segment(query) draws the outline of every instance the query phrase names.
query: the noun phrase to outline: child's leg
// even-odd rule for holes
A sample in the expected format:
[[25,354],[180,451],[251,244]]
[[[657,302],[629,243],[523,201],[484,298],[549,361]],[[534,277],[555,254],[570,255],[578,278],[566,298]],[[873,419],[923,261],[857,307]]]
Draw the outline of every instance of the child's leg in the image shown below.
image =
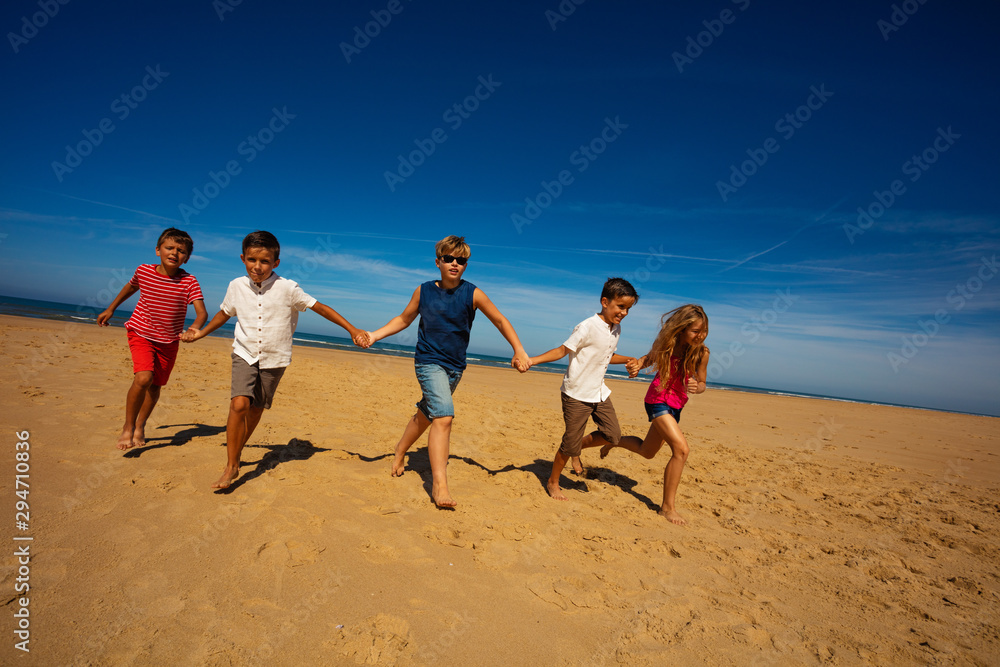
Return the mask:
[[[237,477],[239,472],[241,452],[252,430],[250,426],[249,419],[251,412],[252,399],[248,396],[237,396],[232,398],[227,423],[227,464],[221,477],[211,488],[227,489]],[[254,429],[260,418],[260,412],[257,412],[253,425]]]
[[685,525],[686,521],[676,510],[675,505],[677,492],[680,480],[689,452],[689,447],[684,436],[675,420],[669,415],[664,415],[654,420],[654,425],[661,421],[659,427],[664,433],[664,438],[671,449],[672,453],[664,472],[664,487],[663,500],[659,514],[663,516],[676,525]]
[[607,443],[602,445],[600,456],[603,460],[613,447],[620,447],[649,459],[653,459],[664,443],[664,438],[656,427],[651,425],[644,440],[634,436],[625,436],[616,444]]
[[548,492],[551,497],[556,500],[569,500],[562,492],[559,483],[559,479],[562,471],[571,457],[565,455],[560,448],[556,453],[549,479],[546,486]]
[[395,454],[391,469],[391,476],[401,476],[404,472],[406,452],[427,429],[431,425],[431,421],[426,418],[419,409],[408,422],[400,439],[395,447]]
[[133,439],[136,427],[136,422],[146,398],[149,389],[152,385],[153,377],[152,371],[139,371],[134,374],[133,382],[129,389],[126,399],[125,421],[119,438],[116,447],[121,450],[127,450],[135,446]]
[[573,458],[579,456],[587,423],[594,411],[594,405],[579,401],[562,392],[561,399],[565,429],[559,449],[554,457],[552,469],[546,485],[547,492],[554,500],[568,500],[562,492],[559,482],[560,476],[567,462]]
[[451,508],[457,506],[449,492],[447,480],[447,467],[450,450],[450,435],[454,412],[452,396],[461,379],[462,372],[447,369],[435,364],[415,364],[415,372],[423,394],[417,405],[418,412],[408,425],[403,437],[397,445],[396,456],[393,466],[393,474],[402,474],[402,459],[407,449],[429,427],[428,450],[432,473],[432,500],[439,507]]
[[147,421],[159,399],[162,387],[154,383],[149,386],[142,404],[135,421],[135,425],[132,440],[133,446],[141,447],[146,445],[144,429]]
[[452,498],[448,489],[447,474],[447,468],[450,451],[450,434],[453,417],[439,417],[434,419],[430,426],[428,449],[432,473],[432,498],[435,504],[440,507],[453,507],[457,504]]

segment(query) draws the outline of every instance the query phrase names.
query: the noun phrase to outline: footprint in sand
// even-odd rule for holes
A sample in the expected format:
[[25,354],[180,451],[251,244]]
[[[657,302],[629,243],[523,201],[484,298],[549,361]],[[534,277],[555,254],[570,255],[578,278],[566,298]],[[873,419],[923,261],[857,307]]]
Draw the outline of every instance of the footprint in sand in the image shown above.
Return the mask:
[[[362,621],[356,625],[331,631],[341,635],[325,642],[323,646],[335,650],[356,663],[373,665],[411,663],[414,651],[414,644],[408,621],[395,616],[381,613]],[[431,663],[435,656],[427,654],[419,663]]]
[[575,611],[579,609],[600,609],[606,606],[607,602],[603,597],[594,587],[595,581],[590,585],[585,584],[582,580],[572,577],[553,578],[543,574],[531,576],[526,583],[528,589],[540,599],[556,606],[565,611]]

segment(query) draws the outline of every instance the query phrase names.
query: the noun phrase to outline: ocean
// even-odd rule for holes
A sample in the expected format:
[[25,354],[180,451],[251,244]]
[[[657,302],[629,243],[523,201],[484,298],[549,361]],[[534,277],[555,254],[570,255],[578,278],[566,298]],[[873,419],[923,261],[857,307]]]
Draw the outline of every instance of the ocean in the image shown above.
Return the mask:
[[[103,308],[87,305],[76,305],[6,296],[0,295],[0,314],[69,322],[94,323]],[[309,333],[298,330],[293,337],[294,344],[311,347],[348,350],[363,353],[404,357],[412,357],[415,351],[414,347],[379,341],[366,350],[357,347],[347,338]],[[844,397],[786,391],[775,389],[709,382],[707,387],[722,390],[819,399],[853,403],[879,405],[937,411],[942,411],[926,407],[853,399]],[[470,351],[466,358],[470,365],[497,367],[510,367],[510,357],[500,357]],[[624,370],[610,368],[606,377],[618,380],[647,383],[652,377],[644,374],[632,380]],[[556,363],[533,366],[532,372],[564,373],[566,365]],[[235,326],[231,321],[209,335],[226,338],[233,338]],[[122,326],[132,312],[119,308],[111,320],[111,326]],[[193,318],[187,318],[187,324],[193,323]]]

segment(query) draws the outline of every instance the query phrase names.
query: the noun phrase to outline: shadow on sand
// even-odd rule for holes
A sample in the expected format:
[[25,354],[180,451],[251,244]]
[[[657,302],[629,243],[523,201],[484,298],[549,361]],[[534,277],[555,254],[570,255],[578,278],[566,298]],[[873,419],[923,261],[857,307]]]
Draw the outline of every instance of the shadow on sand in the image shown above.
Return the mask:
[[[634,490],[638,483],[627,476],[603,467],[588,466],[585,470],[583,479],[571,479],[564,475],[560,475],[560,486],[564,489],[570,489],[586,493],[590,491],[585,480],[594,480],[617,487],[654,511],[659,511],[660,506],[644,495]],[[531,463],[521,466],[508,465],[495,470],[487,467],[470,457],[450,455],[449,462],[456,460],[481,469],[492,476],[517,471],[529,472],[536,477],[543,491],[547,494],[547,481],[552,468],[552,461],[536,459]],[[405,471],[412,471],[420,475],[429,498],[431,497],[432,479],[428,447],[408,451]],[[372,457],[349,451],[347,453],[365,462],[374,462],[392,458],[394,454],[385,454]]]
[[[243,450],[244,455],[249,454],[253,450],[263,449],[267,450],[258,461],[242,461],[241,474],[228,488],[215,490],[217,494],[227,494],[233,492],[244,484],[275,468],[282,463],[295,460],[307,460],[317,453],[331,451],[330,449],[316,447],[310,441],[293,438],[285,445],[271,445],[247,444]],[[249,472],[242,472],[253,466]]]
[[[130,458],[136,458],[148,451],[166,447],[183,446],[195,438],[215,436],[226,432],[226,426],[211,426],[203,424],[177,424],[158,426],[157,430],[187,427],[170,436],[147,438],[145,446],[124,451],[123,457]],[[161,444],[150,444],[158,441]]]

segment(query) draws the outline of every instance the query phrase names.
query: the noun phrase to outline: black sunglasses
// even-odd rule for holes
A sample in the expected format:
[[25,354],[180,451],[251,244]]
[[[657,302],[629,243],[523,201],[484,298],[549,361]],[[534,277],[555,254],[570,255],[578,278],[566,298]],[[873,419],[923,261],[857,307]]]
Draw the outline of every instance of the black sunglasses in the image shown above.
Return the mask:
[[444,255],[437,258],[444,263],[449,264],[453,262],[457,262],[460,266],[464,266],[468,262],[468,257],[458,257],[450,255]]

